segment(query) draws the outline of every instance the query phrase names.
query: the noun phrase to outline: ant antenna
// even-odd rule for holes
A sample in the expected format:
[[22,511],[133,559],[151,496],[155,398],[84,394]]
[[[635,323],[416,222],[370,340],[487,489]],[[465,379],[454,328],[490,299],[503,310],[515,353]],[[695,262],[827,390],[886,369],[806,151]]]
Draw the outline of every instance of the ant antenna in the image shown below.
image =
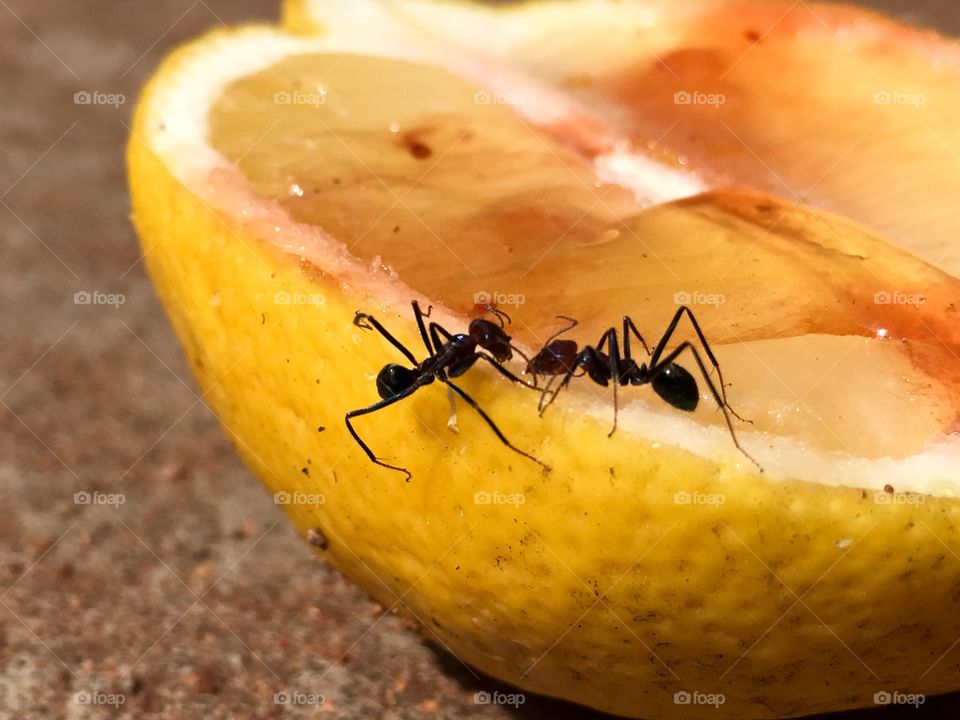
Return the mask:
[[488,303],[483,307],[499,321],[501,328],[505,328],[504,319],[507,324],[512,324],[512,320],[508,314],[489,303]]
[[558,319],[567,321],[569,324],[551,335],[544,344],[545,347],[560,336],[568,332],[578,325],[578,321],[571,317],[563,315],[557,315],[556,318]]

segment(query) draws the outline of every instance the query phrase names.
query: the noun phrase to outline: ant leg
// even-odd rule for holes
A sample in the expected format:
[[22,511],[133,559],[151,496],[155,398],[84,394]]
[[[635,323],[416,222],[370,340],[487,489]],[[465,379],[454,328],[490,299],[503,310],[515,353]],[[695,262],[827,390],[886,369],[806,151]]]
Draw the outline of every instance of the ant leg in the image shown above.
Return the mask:
[[[429,336],[433,344],[435,352],[439,352],[441,348],[452,339],[453,335],[436,322],[431,322],[429,326],[430,335]],[[431,354],[435,354],[433,351]]]
[[345,422],[348,430],[353,438],[374,464],[406,474],[405,481],[409,482],[413,475],[405,468],[389,464],[378,459],[371,449],[360,437],[353,426],[351,420],[352,418],[372,413],[391,405],[413,394],[421,386],[415,384],[408,389],[396,395],[379,401],[367,407],[349,412],[345,415]]
[[728,406],[713,381],[695,346],[690,341],[685,341],[672,351],[657,364],[650,367],[650,382],[667,369],[684,350],[689,350],[693,356],[710,391],[715,401],[722,412],[735,446],[746,457],[763,473],[763,468],[740,444],[737,438],[730,415],[733,411],[728,411]]
[[632,359],[630,344],[630,336],[631,334],[639,340],[648,356],[652,355],[651,354],[650,348],[632,320],[629,316],[624,316],[623,323],[624,359]]
[[452,390],[448,387],[447,391],[450,413],[448,417],[447,425],[448,429],[455,434],[459,434],[459,431],[455,401],[455,396]]
[[[515,345],[511,341],[510,346],[511,350],[523,359],[525,367],[529,367],[530,363],[530,358],[521,350]],[[533,377],[533,384],[529,386],[536,388],[538,386],[536,373],[530,373]],[[523,374],[527,374],[526,372]]]
[[429,317],[433,309],[430,305],[425,314],[421,309],[417,301],[413,299],[412,306],[415,317],[422,340],[428,352],[428,355],[432,357],[435,353],[426,330],[424,321],[424,317]]
[[[589,346],[584,346],[578,355],[578,361],[573,364],[565,374],[557,390],[552,393],[550,398],[539,411],[541,417],[549,406],[552,405],[558,395],[569,383],[574,376],[580,377],[584,374],[576,375],[577,371],[583,369],[588,364],[580,361],[580,355],[586,352],[589,356],[589,363],[600,367],[601,359],[596,348]],[[601,344],[604,344],[608,333],[606,331],[601,338]],[[616,391],[614,395],[616,403]]]
[[554,340],[560,336],[571,330],[578,325],[578,321],[571,317],[563,315],[557,315],[556,318],[562,320],[566,320],[569,324],[553,334],[545,341],[543,346],[546,347]]
[[538,403],[538,415],[542,416],[545,409],[545,401],[548,395],[552,396],[553,394],[551,388],[557,376],[552,374],[549,378],[545,387],[543,388],[540,399]]
[[[557,389],[551,393],[550,398],[544,405],[543,400],[542,396],[538,408],[539,415],[542,417],[545,412],[553,403],[558,395],[568,384],[578,368],[579,364],[574,364],[564,375],[563,379]],[[553,381],[553,378],[551,378],[551,385]]]
[[378,321],[371,315],[357,311],[354,319],[353,324],[358,327],[365,330],[376,330],[406,357],[414,367],[418,366],[418,362],[411,352],[398,340]]
[[[453,338],[452,334],[436,322],[429,323],[429,332],[430,340],[433,344],[435,353],[439,353],[445,344]],[[448,429],[457,434],[459,434],[455,401],[455,396],[453,391],[449,386],[447,391],[450,410],[450,413],[447,424]],[[438,377],[446,377],[446,372],[444,371]]]
[[696,333],[705,352],[717,374],[724,405],[740,420],[752,424],[752,421],[743,418],[732,408],[727,399],[725,390],[726,386],[721,369],[700,326],[693,313],[688,306],[682,305],[676,312],[667,329],[657,345],[650,359],[650,366],[657,365],[661,355],[683,316],[687,315]]
[[477,352],[477,357],[484,360],[494,367],[499,373],[514,383],[530,389],[538,390],[538,385],[528,383],[513,373],[502,365],[495,359],[481,352]]
[[450,381],[446,381],[447,385],[480,415],[497,436],[503,444],[515,452],[538,464],[547,471],[552,470],[549,466],[536,458],[513,445],[500,430],[495,423],[477,403],[466,392]]
[[616,332],[614,328],[609,328],[601,337],[600,341],[596,347],[598,356],[602,353],[605,345],[609,347],[610,372],[613,388],[614,417],[613,426],[608,434],[608,438],[614,434],[617,428],[618,418],[618,387],[620,384],[620,374],[619,370],[620,358],[620,354],[619,347],[616,336]]

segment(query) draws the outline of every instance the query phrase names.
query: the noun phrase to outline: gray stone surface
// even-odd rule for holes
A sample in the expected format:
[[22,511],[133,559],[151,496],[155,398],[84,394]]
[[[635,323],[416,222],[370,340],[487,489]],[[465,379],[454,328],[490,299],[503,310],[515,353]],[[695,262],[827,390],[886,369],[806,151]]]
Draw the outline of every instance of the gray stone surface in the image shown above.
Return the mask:
[[[510,691],[422,643],[414,627],[377,606],[309,552],[229,446],[201,399],[145,275],[130,225],[122,156],[131,106],[140,84],[171,46],[217,24],[276,16],[275,3],[250,0],[0,0],[0,312],[0,720],[133,717],[194,718],[602,718],[583,709],[532,697],[520,711],[473,704],[475,691]],[[881,4],[919,22],[960,31],[955,0],[890,0]],[[285,688],[327,697],[323,708],[274,704],[274,693]],[[126,95],[119,107],[73,104],[77,91]],[[119,307],[74,304],[75,292],[123,294]],[[75,703],[76,692],[125,696],[122,707]],[[77,492],[123,495],[123,505],[78,505]],[[909,717],[932,716],[956,706],[948,697]],[[844,717],[896,717],[876,711]]]

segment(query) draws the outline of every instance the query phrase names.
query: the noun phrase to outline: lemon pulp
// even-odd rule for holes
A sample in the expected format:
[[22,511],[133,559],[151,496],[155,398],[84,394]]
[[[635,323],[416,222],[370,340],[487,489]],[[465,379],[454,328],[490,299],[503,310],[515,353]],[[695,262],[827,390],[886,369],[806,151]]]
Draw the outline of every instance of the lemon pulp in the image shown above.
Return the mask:
[[[711,194],[645,210],[626,189],[597,180],[589,164],[559,138],[519,118],[507,97],[499,97],[442,69],[423,64],[357,55],[304,54],[292,56],[229,85],[209,112],[211,145],[236,165],[259,194],[276,200],[297,221],[322,228],[364,261],[391,272],[435,301],[466,315],[482,297],[500,298],[517,320],[511,331],[517,340],[535,349],[562,323],[554,316],[571,313],[581,322],[574,335],[583,343],[596,342],[603,330],[628,313],[653,345],[681,301],[692,305],[720,359],[734,405],[757,429],[860,457],[908,457],[953,429],[956,419],[957,360],[943,340],[957,335],[950,310],[960,284],[845,221],[747,191]],[[703,423],[722,424],[701,380]],[[885,296],[916,298],[915,305],[877,302]],[[676,341],[694,338],[689,325],[682,325]],[[622,399],[628,403],[640,393],[627,390]],[[310,247],[293,249],[309,259]]]

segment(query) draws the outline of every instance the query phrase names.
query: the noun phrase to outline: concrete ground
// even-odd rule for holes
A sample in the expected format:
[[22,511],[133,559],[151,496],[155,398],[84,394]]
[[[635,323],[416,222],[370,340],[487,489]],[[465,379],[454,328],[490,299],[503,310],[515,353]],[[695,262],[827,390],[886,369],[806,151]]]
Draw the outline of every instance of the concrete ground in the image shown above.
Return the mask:
[[[143,81],[171,46],[219,24],[276,16],[275,3],[253,0],[0,0],[0,151],[0,500],[0,720],[158,716],[164,718],[485,718],[604,718],[551,700],[530,697],[521,709],[474,704],[474,692],[511,690],[470,670],[459,661],[422,643],[414,627],[383,610],[309,552],[235,454],[202,401],[142,267],[129,216],[122,154],[132,102]],[[960,32],[960,12],[954,0],[877,0],[911,20]],[[115,106],[74,104],[75,92],[125,94],[125,103]],[[277,705],[273,696],[284,689],[324,696],[324,704]],[[959,703],[955,698],[933,699],[909,717],[943,717]],[[122,306],[77,304],[74,293],[122,294]],[[844,715],[852,720],[900,717],[882,710]],[[83,504],[79,493],[99,493],[96,504]]]

